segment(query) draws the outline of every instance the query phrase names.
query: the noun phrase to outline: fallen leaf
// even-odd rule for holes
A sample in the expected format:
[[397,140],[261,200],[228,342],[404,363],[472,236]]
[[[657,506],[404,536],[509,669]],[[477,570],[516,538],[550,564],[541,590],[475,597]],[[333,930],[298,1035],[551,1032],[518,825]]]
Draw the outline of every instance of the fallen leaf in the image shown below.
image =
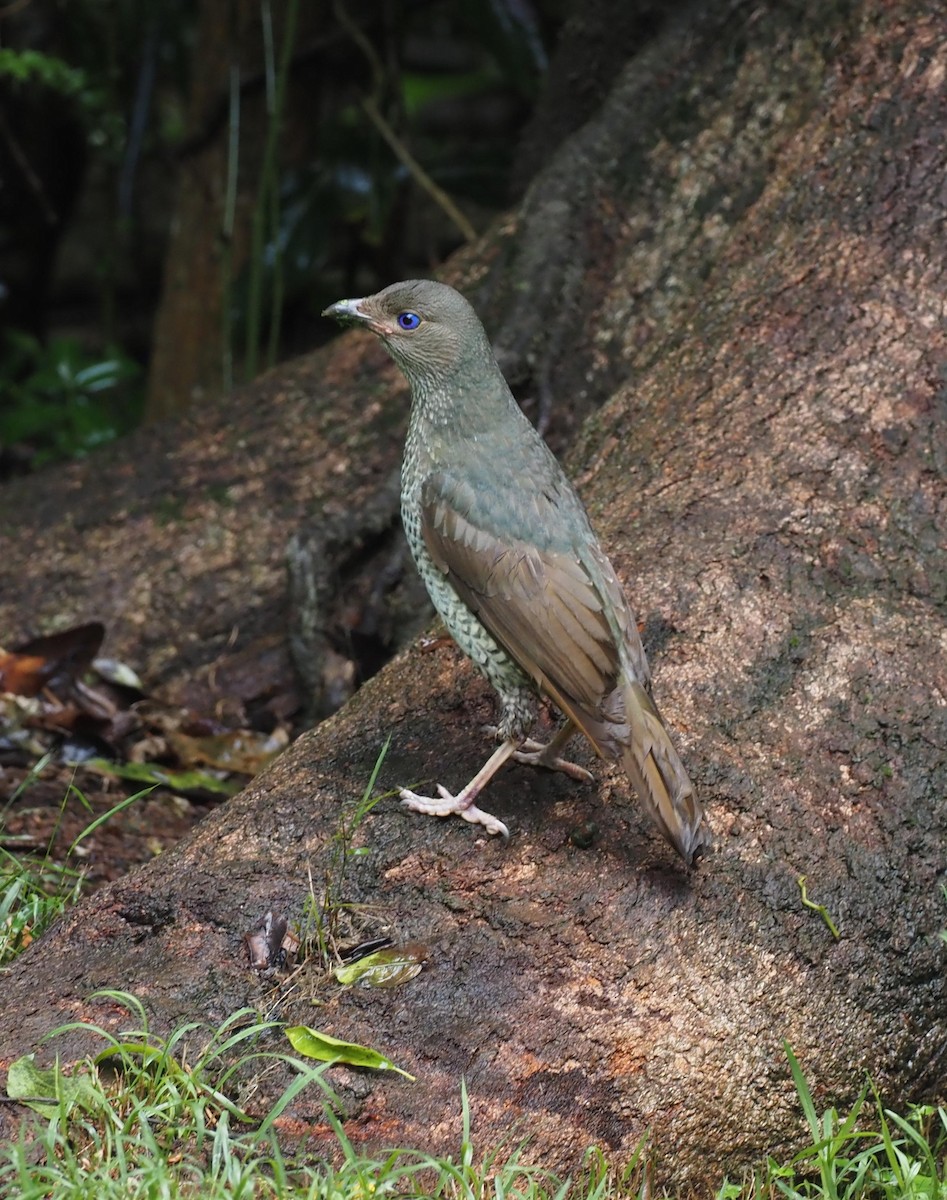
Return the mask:
[[116,686],[144,693],[145,688],[136,672],[128,665],[115,659],[98,657],[92,661],[92,668],[103,680]]
[[102,643],[105,633],[104,626],[99,622],[90,622],[59,633],[30,639],[10,652],[0,652],[0,690],[26,696],[36,696],[46,688],[55,693],[70,690],[80,675],[90,666]]
[[87,760],[83,767],[108,776],[148,784],[160,785],[179,792],[206,792],[230,796],[240,790],[240,784],[200,771],[172,771],[160,765],[151,763],[118,763],[99,758]]
[[31,1052],[10,1064],[7,1079],[7,1095],[12,1099],[19,1100],[45,1118],[51,1119],[62,1111],[68,1111],[77,1104],[84,1107],[90,1107],[96,1093],[89,1075],[83,1071],[69,1077],[63,1074],[58,1060],[53,1068],[41,1069],[35,1065],[35,1055]]
[[300,1025],[287,1028],[286,1035],[295,1050],[306,1057],[330,1063],[343,1063],[347,1065],[379,1070],[393,1070],[414,1083],[415,1077],[398,1067],[389,1059],[376,1050],[356,1044],[343,1041],[309,1027]]
[[358,984],[367,987],[395,987],[405,983],[419,974],[428,955],[427,948],[418,943],[410,943],[402,946],[383,949],[367,955],[352,963],[336,967],[333,973],[338,982],[347,986]]
[[289,740],[287,731],[281,726],[268,735],[248,729],[236,729],[203,737],[193,737],[176,730],[168,730],[167,735],[168,741],[182,763],[188,765],[199,763],[220,769],[254,776],[284,749]]
[[251,968],[258,971],[268,970],[272,967],[281,965],[280,956],[283,940],[288,928],[288,920],[282,915],[274,916],[272,912],[267,912],[255,926],[243,936],[249,956]]

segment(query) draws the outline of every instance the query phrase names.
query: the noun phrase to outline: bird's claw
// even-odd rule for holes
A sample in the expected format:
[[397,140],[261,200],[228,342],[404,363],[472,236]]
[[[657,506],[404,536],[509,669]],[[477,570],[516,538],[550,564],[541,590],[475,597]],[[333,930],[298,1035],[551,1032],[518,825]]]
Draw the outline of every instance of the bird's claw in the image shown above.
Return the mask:
[[[563,772],[571,778],[580,782],[591,783],[595,781],[594,775],[582,766],[560,757],[556,752],[558,746],[564,744],[560,739],[549,743],[542,743],[530,738],[526,738],[512,757],[517,763]],[[502,737],[497,726],[485,725],[482,730],[492,736]]]
[[508,827],[500,820],[478,808],[473,802],[473,797],[470,801],[466,801],[462,792],[456,796],[442,785],[437,785],[437,790],[441,799],[421,796],[407,789],[401,789],[399,794],[402,804],[411,811],[442,817],[456,815],[473,824],[480,824],[492,835],[501,835],[505,838],[509,837]]

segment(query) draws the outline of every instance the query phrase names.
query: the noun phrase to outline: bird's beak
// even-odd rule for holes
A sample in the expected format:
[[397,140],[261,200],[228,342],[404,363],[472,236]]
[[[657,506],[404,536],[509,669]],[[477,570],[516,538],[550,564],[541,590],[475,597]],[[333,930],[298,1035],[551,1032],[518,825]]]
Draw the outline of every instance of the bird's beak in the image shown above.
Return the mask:
[[362,299],[343,299],[324,309],[321,315],[325,317],[331,317],[341,321],[357,321],[361,322],[367,320],[366,315],[361,312],[358,306],[362,303]]
[[366,302],[366,298],[340,300],[323,310],[322,315],[333,318],[343,323],[352,323],[364,326],[379,334],[386,331],[375,316],[363,311],[360,307]]

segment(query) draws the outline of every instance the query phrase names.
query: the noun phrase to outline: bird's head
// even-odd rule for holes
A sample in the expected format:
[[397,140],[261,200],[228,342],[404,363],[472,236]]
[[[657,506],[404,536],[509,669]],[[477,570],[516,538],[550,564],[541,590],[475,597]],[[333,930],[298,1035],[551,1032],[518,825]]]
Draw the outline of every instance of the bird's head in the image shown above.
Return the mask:
[[421,389],[449,378],[472,361],[485,359],[492,362],[492,352],[481,323],[468,301],[450,286],[429,280],[412,280],[394,284],[374,295],[358,299],[341,300],[324,310],[323,314],[344,322],[362,325],[379,336],[410,382]]

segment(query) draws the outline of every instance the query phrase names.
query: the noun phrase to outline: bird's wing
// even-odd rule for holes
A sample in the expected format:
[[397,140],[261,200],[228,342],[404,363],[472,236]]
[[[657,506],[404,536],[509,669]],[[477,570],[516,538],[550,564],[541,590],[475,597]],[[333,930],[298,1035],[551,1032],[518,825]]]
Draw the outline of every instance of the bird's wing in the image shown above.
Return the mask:
[[[600,751],[612,755],[614,738],[608,727],[616,719],[623,723],[623,713],[608,714],[609,698],[615,695],[622,664],[615,621],[631,623],[633,639],[638,637],[622,594],[604,555],[592,544],[606,572],[587,566],[579,552],[565,545],[542,545],[542,531],[562,526],[555,494],[530,497],[531,512],[502,510],[495,494],[484,499],[480,489],[455,482],[446,473],[429,476],[422,487],[421,524],[427,550],[454,590],[529,677],[573,719]],[[504,531],[503,526],[518,527],[526,521],[526,534],[518,538]]]

